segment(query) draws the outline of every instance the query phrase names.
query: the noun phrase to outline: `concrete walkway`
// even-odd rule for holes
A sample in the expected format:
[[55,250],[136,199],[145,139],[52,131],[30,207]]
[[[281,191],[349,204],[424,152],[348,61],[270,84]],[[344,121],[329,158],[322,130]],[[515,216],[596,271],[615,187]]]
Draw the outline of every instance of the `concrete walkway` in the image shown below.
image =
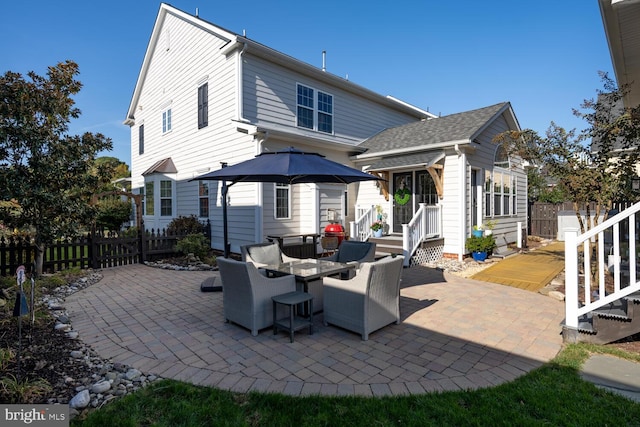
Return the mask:
[[374,396],[418,394],[436,391],[477,389],[511,381],[553,358],[562,347],[561,324],[564,317],[564,304],[539,294],[495,284],[465,279],[421,266],[404,270],[401,294],[401,325],[392,324],[370,335],[369,341],[361,341],[360,336],[333,326],[322,326],[322,314],[315,316],[314,335],[300,330],[291,344],[285,333],[274,336],[269,328],[254,338],[245,328],[223,322],[222,293],[201,293],[199,283],[218,272],[194,272],[165,270],[139,265],[102,269],[104,277],[100,282],[67,298],[66,305],[75,331],[103,357],[164,377],[240,392],[278,392],[295,396],[314,394]]

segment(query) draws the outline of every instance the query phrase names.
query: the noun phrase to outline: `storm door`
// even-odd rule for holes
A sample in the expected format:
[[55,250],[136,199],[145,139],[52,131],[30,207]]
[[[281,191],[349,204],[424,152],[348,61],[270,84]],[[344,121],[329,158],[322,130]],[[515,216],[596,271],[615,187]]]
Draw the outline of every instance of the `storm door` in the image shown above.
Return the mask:
[[402,233],[402,224],[409,223],[413,216],[414,211],[413,204],[413,181],[412,172],[395,174],[394,173],[393,180],[393,233]]

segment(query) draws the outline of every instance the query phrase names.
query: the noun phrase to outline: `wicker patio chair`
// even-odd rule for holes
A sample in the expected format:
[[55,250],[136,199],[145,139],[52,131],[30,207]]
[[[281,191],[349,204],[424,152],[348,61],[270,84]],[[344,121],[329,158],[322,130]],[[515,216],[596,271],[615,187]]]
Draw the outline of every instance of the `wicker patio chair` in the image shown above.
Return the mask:
[[297,259],[283,254],[277,242],[266,242],[264,243],[260,243],[241,246],[241,252],[242,260],[246,262],[252,262],[257,267],[261,267],[267,265],[276,265],[285,262],[289,262]]
[[369,334],[391,323],[400,324],[399,298],[400,294],[400,282],[404,256],[389,256],[375,262],[367,262],[360,264],[360,268],[352,279],[344,280],[329,277],[323,278],[324,308],[324,325],[332,324],[360,334],[364,341],[368,340]]
[[[223,302],[225,322],[233,322],[250,330],[253,336],[257,336],[259,330],[269,327],[273,325],[273,310],[272,297],[297,290],[294,276],[285,276],[274,278],[268,278],[251,263],[238,261],[228,258],[217,258],[223,291]],[[279,307],[283,310],[281,316],[286,315],[285,307]]]

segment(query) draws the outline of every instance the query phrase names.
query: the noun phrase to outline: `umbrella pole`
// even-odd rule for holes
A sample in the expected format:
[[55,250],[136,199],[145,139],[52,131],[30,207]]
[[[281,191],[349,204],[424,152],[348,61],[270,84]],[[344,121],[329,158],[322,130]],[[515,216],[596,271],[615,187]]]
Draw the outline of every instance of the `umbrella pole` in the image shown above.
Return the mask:
[[228,240],[227,207],[227,198],[228,188],[226,182],[227,181],[223,181],[222,189],[223,203],[223,223],[224,257],[228,258],[230,254],[230,249]]

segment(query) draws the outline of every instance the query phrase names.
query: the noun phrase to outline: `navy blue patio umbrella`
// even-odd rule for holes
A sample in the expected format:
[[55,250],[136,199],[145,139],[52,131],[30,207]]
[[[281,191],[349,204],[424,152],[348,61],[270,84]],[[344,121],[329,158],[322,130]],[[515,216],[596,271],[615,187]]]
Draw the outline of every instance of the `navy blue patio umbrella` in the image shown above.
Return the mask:
[[224,256],[228,258],[229,252],[227,221],[227,195],[228,187],[238,182],[266,182],[287,184],[310,183],[340,183],[344,184],[372,180],[383,180],[381,178],[327,159],[319,153],[304,152],[290,147],[284,150],[273,152],[264,152],[249,160],[230,166],[224,166],[220,169],[194,178],[191,180],[210,180],[223,181],[222,194],[223,198]]

